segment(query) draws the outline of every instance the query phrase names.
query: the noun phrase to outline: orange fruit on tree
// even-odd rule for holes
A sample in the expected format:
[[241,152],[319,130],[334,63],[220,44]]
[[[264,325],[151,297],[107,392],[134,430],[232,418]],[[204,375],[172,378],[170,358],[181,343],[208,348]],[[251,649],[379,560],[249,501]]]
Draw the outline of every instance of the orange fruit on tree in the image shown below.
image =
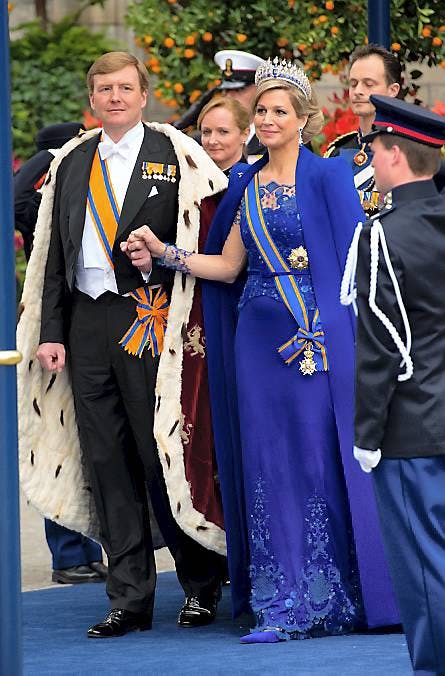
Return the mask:
[[168,48],[172,48],[174,46],[175,42],[171,37],[166,37],[163,42],[164,46]]
[[325,7],[328,11],[332,11],[334,8],[334,4],[333,0],[327,0],[326,4],[325,2]]
[[202,40],[205,42],[211,42],[213,39],[213,35],[211,32],[207,31],[202,35]]
[[400,43],[395,42],[391,44],[391,50],[397,52],[401,50],[401,46]]
[[202,92],[200,91],[202,90],[193,90],[190,95],[189,98],[190,103],[194,103],[200,96]]
[[424,37],[430,37],[432,32],[431,27],[427,26],[426,26],[422,29],[421,34]]
[[195,50],[193,49],[189,49],[189,48],[184,50],[184,57],[188,59],[193,59],[196,54]]
[[440,47],[442,44],[442,39],[436,36],[432,39],[432,45],[436,47]]
[[236,36],[237,41],[240,43],[244,43],[247,39],[247,35],[242,33],[237,33]]
[[278,48],[279,47],[283,47],[287,46],[288,42],[289,42],[288,39],[287,39],[283,37],[281,37],[276,40]]
[[195,44],[195,39],[193,35],[188,35],[187,37],[186,35],[185,41],[184,41],[186,45],[191,46]]

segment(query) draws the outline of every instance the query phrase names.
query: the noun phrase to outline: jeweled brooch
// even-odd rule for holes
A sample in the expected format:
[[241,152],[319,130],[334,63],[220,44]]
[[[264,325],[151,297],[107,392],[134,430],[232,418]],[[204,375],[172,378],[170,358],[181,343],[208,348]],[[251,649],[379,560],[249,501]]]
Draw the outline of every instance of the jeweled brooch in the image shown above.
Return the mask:
[[288,257],[288,261],[291,267],[295,269],[303,270],[308,268],[308,255],[306,249],[301,246],[295,249],[292,249]]

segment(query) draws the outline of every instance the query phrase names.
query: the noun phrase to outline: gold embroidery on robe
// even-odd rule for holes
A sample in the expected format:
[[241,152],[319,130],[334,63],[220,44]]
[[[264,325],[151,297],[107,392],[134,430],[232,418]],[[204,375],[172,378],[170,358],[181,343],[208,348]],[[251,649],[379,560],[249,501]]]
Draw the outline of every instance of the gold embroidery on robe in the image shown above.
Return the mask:
[[186,423],[186,421],[185,417],[183,413],[181,413],[181,419],[180,417],[181,427],[181,438],[184,445],[186,445],[190,442],[190,438],[192,431],[193,427],[192,423]]
[[188,340],[184,344],[184,349],[190,353],[192,357],[200,355],[201,359],[205,357],[205,337],[201,337],[202,328],[199,325],[195,324],[187,333]]

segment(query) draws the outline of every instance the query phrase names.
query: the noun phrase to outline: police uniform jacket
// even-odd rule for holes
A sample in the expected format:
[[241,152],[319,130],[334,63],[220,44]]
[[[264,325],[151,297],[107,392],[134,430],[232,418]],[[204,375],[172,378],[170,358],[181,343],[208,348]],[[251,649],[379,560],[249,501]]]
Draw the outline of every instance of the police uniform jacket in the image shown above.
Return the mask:
[[[369,307],[368,299],[370,282],[370,220],[364,227],[360,237],[357,272],[358,309],[356,383],[355,444],[361,448],[373,450],[380,448],[384,457],[410,458],[445,454],[445,280],[444,271],[445,249],[445,198],[438,193],[433,180],[428,180],[402,185],[393,189],[393,207],[379,215],[413,336],[411,352],[414,370],[411,379],[401,382],[397,377],[402,371],[400,354],[387,330]],[[376,302],[395,326],[403,341],[405,337],[401,315],[380,246]]]

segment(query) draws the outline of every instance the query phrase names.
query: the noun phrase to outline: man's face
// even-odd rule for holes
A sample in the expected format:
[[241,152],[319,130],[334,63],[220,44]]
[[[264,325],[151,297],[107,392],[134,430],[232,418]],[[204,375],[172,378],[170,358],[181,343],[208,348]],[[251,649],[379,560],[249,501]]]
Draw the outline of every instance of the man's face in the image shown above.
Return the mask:
[[379,136],[378,136],[372,141],[371,148],[373,154],[372,165],[374,168],[374,174],[376,189],[381,193],[385,194],[391,190],[394,186],[394,170],[396,155],[394,146],[388,149],[383,145]]
[[374,117],[375,111],[374,107],[369,101],[369,96],[375,94],[396,97],[400,88],[398,84],[394,83],[388,86],[385,76],[385,72],[383,59],[377,55],[373,54],[366,57],[359,59],[352,65],[349,75],[349,97],[352,110],[355,114],[361,117]]
[[108,74],[98,74],[94,76],[94,84],[93,91],[90,97],[90,104],[98,118],[102,121],[104,129],[116,141],[141,120],[142,116],[142,110],[146,104],[147,96],[146,92],[142,92],[136,67],[131,64],[119,70]]
[[256,92],[256,88],[254,84],[237,89],[229,89],[225,90],[225,96],[238,100],[240,104],[244,106],[251,116],[252,107]]

